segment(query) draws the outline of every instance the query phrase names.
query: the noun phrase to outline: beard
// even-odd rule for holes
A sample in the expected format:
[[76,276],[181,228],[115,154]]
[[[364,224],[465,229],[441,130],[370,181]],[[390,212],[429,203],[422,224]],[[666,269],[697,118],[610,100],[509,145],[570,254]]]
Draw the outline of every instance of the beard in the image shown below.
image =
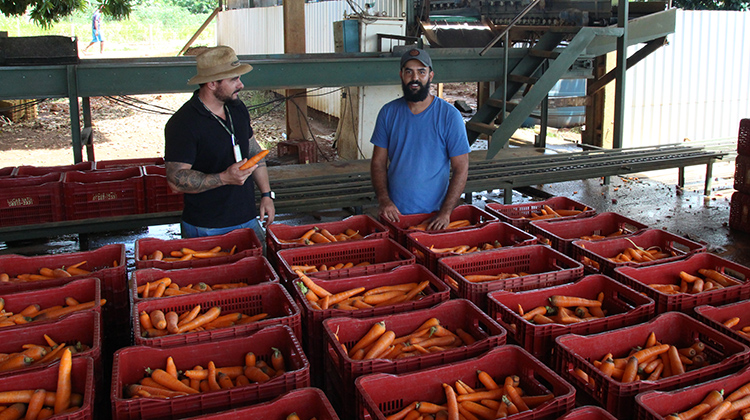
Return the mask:
[[426,99],[429,93],[430,89],[430,80],[424,85],[417,81],[418,82],[412,82],[419,85],[419,89],[415,91],[412,91],[409,84],[402,82],[402,90],[406,101],[411,102],[420,102]]
[[216,99],[226,104],[231,104],[235,103],[239,101],[238,95],[239,91],[232,91],[228,92],[222,91],[217,91],[215,94]]

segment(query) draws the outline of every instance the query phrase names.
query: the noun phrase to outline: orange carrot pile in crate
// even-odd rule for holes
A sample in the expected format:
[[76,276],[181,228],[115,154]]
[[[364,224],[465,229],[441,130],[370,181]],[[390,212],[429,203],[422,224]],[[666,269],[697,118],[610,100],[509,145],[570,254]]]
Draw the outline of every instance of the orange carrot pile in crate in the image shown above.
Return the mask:
[[[86,261],[82,261],[66,267],[64,266],[53,268],[44,267],[39,269],[37,273],[24,273],[16,275],[12,277],[6,273],[0,273],[0,282],[28,282],[48,280],[59,278],[71,277],[81,275],[87,275],[91,273],[90,271],[80,268],[88,262]],[[113,263],[112,267],[117,267],[118,265],[116,259]]]
[[178,261],[186,261],[195,258],[197,259],[212,258],[224,256],[234,255],[236,249],[236,245],[228,250],[224,250],[219,246],[214,247],[206,250],[195,250],[184,247],[179,250],[175,250],[166,255],[160,250],[156,250],[150,254],[141,256],[141,260],[151,260],[171,262]]
[[172,357],[168,357],[164,368],[147,369],[146,376],[136,384],[130,384],[125,387],[125,395],[129,398],[169,398],[233,388],[258,383],[264,383],[273,378],[284,374],[287,370],[283,353],[278,349],[272,347],[270,365],[264,361],[257,358],[253,352],[248,352],[245,356],[244,365],[216,366],[213,361],[209,361],[206,366],[197,365],[193,368],[182,372],[178,371]]
[[589,208],[585,206],[583,210],[569,209],[553,209],[548,205],[543,205],[539,213],[531,212],[528,217],[520,217],[524,219],[537,220],[551,219],[555,218],[571,216],[575,216],[589,210]]
[[354,267],[361,267],[370,265],[370,262],[365,261],[356,263],[350,261],[348,262],[340,262],[329,265],[327,264],[323,264],[319,266],[309,265],[292,265],[290,269],[299,275],[298,271],[304,274],[317,272],[322,271],[329,271],[333,270],[346,269]]
[[700,403],[684,411],[666,416],[664,420],[694,420],[698,419],[707,420],[719,420],[746,419],[750,414],[750,381],[740,388],[736,390],[724,398],[724,390],[713,390],[706,395]]
[[422,292],[430,284],[429,280],[425,280],[419,283],[405,283],[368,289],[361,287],[354,288],[334,294],[319,285],[303,273],[297,271],[300,281],[296,283],[302,293],[310,303],[314,310],[323,310],[331,308],[345,310],[371,309],[375,307],[391,305],[399,303],[417,300],[423,296]]
[[151,338],[174,334],[180,334],[198,331],[205,331],[220,328],[224,328],[256,322],[266,318],[268,314],[262,313],[251,316],[238,312],[222,314],[220,307],[214,306],[201,314],[201,305],[196,305],[191,310],[180,313],[173,311],[165,313],[161,309],[156,309],[150,312],[140,311],[139,318],[143,337]]
[[[461,219],[453,221],[448,224],[445,229],[453,229],[471,226],[471,221],[467,219]],[[415,230],[426,231],[430,220],[423,222],[419,224],[407,227],[407,230]]]
[[[5,303],[4,299],[0,298],[0,328],[26,324],[33,321],[37,321],[55,319],[74,312],[91,309],[96,306],[96,301],[78,302],[74,297],[66,297],[62,305],[51,306],[46,308],[42,308],[37,304],[31,304],[18,313],[7,312],[4,307]],[[99,303],[103,306],[106,303],[106,299],[101,299]]]
[[739,317],[732,317],[722,322],[726,327],[734,330],[738,333],[750,339],[750,324],[742,326],[739,325],[740,319]]
[[32,366],[47,364],[61,359],[64,352],[68,351],[73,354],[88,351],[91,347],[80,342],[70,345],[64,343],[58,343],[52,339],[49,335],[43,334],[48,345],[26,344],[16,352],[6,353],[0,353],[0,372],[5,372]]
[[606,312],[601,308],[603,301],[604,293],[600,292],[596,300],[572,296],[568,296],[554,295],[549,297],[549,301],[550,305],[538,306],[530,310],[526,311],[519,305],[518,310],[519,314],[526,320],[532,323],[541,325],[554,323],[563,324],[570,324],[602,318],[606,316]]
[[[491,243],[487,242],[473,247],[468,245],[459,245],[454,247],[440,248],[436,248],[430,245],[429,250],[435,253],[444,254],[463,254],[500,248],[502,248],[502,244],[497,240]],[[415,251],[419,252],[418,250]]]
[[712,269],[701,268],[698,271],[703,277],[692,275],[684,271],[680,271],[679,276],[680,280],[679,284],[671,283],[653,283],[647,285],[659,291],[666,294],[687,293],[694,294],[743,284],[741,282],[717,271]]
[[313,227],[298,238],[290,239],[279,239],[280,243],[298,244],[309,245],[323,243],[339,242],[344,241],[365,239],[358,231],[348,228],[344,232],[334,235],[328,229],[324,228]]
[[173,283],[169,277],[165,277],[137,286],[137,294],[139,298],[153,298],[182,295],[194,293],[207,292],[215,290],[222,290],[248,286],[248,283],[243,282],[229,283],[219,283],[211,285],[201,282],[180,287],[177,283]]

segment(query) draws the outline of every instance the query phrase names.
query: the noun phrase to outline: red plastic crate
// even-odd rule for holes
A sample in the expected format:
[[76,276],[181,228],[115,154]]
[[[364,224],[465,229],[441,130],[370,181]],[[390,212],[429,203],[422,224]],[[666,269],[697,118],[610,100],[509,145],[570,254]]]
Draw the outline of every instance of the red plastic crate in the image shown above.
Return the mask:
[[[506,329],[511,337],[534,356],[547,363],[551,360],[554,350],[554,339],[558,336],[570,333],[586,335],[637,324],[648,320],[654,315],[655,305],[653,300],[620,283],[609,277],[602,275],[589,275],[573,283],[516,293],[500,290],[488,294],[489,315]],[[538,325],[524,319],[518,312],[519,305],[527,311],[539,306],[549,305],[549,296],[556,295],[582,297],[595,300],[600,292],[604,293],[602,309],[607,313],[604,318],[571,324],[554,324]]]
[[[432,231],[430,233],[453,232],[480,227],[488,223],[499,220],[496,216],[474,205],[460,205],[453,210],[450,216],[450,221],[464,220],[469,220],[472,225],[465,227]],[[402,245],[406,245],[406,235],[410,232],[409,227],[417,225],[435,216],[437,212],[432,213],[405,215],[401,215],[398,222],[391,222],[382,218],[380,220],[389,230],[391,239],[395,240]]]
[[71,171],[89,171],[94,169],[93,162],[89,161],[86,161],[71,165],[49,166],[44,167],[30,166],[20,166],[15,169],[14,176],[18,177],[25,176],[41,176],[53,173],[63,173]]
[[[165,240],[154,238],[141,238],[136,240],[134,249],[136,269],[155,268],[168,270],[186,268],[194,268],[220,265],[235,262],[245,257],[262,255],[262,245],[252,228],[243,228],[231,231],[222,235],[194,238]],[[143,255],[151,255],[156,250],[162,251],[165,256],[169,255],[171,251],[178,251],[185,247],[197,251],[209,250],[219,245],[223,250],[228,251],[236,246],[235,254],[212,258],[193,259],[173,262],[143,259]]]
[[[671,390],[722,376],[746,364],[750,358],[750,348],[741,343],[682,313],[670,312],[658,316],[651,321],[602,333],[584,336],[572,334],[567,334],[556,338],[557,352],[555,358],[555,371],[572,384],[593,398],[609,412],[622,419],[634,417],[634,397],[639,393],[651,390]],[[704,352],[708,357],[709,365],[655,381],[638,381],[627,383],[622,383],[602,374],[600,370],[593,365],[593,360],[601,360],[604,355],[611,352],[615,357],[627,355],[633,347],[643,345],[652,331],[659,342],[673,345],[679,348],[689,346],[699,340],[707,346]],[[583,370],[594,383],[584,382],[574,371],[575,367]]]
[[[82,405],[80,409],[69,413],[53,416],[54,420],[89,420],[95,418],[94,403],[96,390],[94,374],[94,361],[88,357],[77,357],[72,359],[71,378],[71,392],[83,396]],[[4,377],[0,384],[0,392],[10,391],[44,389],[48,391],[57,390],[59,364],[57,363],[44,369],[15,374]]]
[[545,204],[554,210],[580,210],[582,213],[572,216],[563,216],[558,219],[573,219],[593,216],[597,213],[594,209],[584,204],[566,197],[560,196],[550,198],[542,201],[507,205],[496,203],[487,203],[485,207],[486,211],[495,216],[501,221],[509,223],[517,227],[525,230],[531,221],[532,213],[540,214]]
[[95,170],[106,170],[119,169],[152,165],[165,165],[164,157],[150,157],[148,158],[120,159],[95,161],[93,166]]
[[418,231],[407,233],[406,244],[407,249],[415,255],[417,262],[424,265],[434,272],[437,272],[437,261],[441,258],[459,254],[433,252],[430,248],[444,248],[465,245],[472,247],[478,247],[484,244],[498,242],[504,247],[511,246],[522,246],[535,244],[537,241],[535,237],[509,224],[502,222],[494,222],[478,228],[453,232],[435,233]]
[[429,308],[439,303],[449,300],[450,289],[432,273],[423,266],[413,264],[398,267],[388,272],[371,275],[332,280],[315,280],[319,285],[332,293],[336,293],[358,287],[363,287],[367,289],[404,283],[429,281],[430,285],[422,292],[424,296],[417,300],[390,305],[350,311],[332,308],[324,310],[315,310],[304,296],[297,285],[292,285],[292,294],[296,302],[301,309],[305,350],[310,360],[314,381],[323,368],[324,350],[324,338],[325,332],[322,324],[324,320],[337,317],[364,318],[383,316]]
[[63,188],[66,219],[71,220],[139,214],[145,213],[145,195],[142,169],[137,167],[115,170],[82,172],[78,171],[66,172],[63,181]]
[[64,208],[62,200],[62,173],[51,173],[43,176],[15,177],[0,177],[0,227],[56,222],[64,220]]
[[3,167],[5,168],[0,168],[0,177],[5,178],[3,177],[8,177],[13,176],[16,169],[16,167]]
[[735,159],[735,163],[734,184],[733,182],[734,189],[744,193],[750,193],[750,155],[740,155],[738,154]]
[[[59,287],[4,294],[0,296],[5,302],[4,308],[6,312],[16,313],[20,312],[28,306],[33,304],[37,304],[43,309],[64,304],[66,297],[72,297],[82,303],[84,302],[95,301],[95,305],[89,310],[97,313],[101,313],[102,307],[100,303],[101,296],[100,283],[98,278],[83,278],[69,282],[64,285]],[[20,334],[20,330],[32,325],[44,324],[48,325],[52,322],[72,316],[73,313],[58,318],[39,320],[24,324],[0,328],[0,331],[14,331]]]
[[[705,245],[661,229],[646,229],[634,235],[624,238],[615,238],[597,241],[586,241],[578,240],[571,243],[572,257],[579,261],[584,261],[585,257],[599,264],[599,269],[591,265],[584,264],[587,272],[604,274],[614,276],[614,270],[620,267],[632,266],[639,267],[662,264],[683,259],[693,254],[707,251]],[[646,262],[614,262],[608,259],[615,257],[627,248],[637,247],[644,249],[656,249],[673,254],[673,256]]]
[[605,410],[600,407],[594,406],[583,406],[573,410],[567,414],[559,418],[559,420],[618,420]]
[[[155,348],[144,346],[134,346],[121,349],[114,354],[113,363],[111,392],[112,420],[163,419],[175,419],[232,409],[271,399],[297,388],[310,386],[309,365],[298,341],[288,326],[276,325],[258,331],[253,334],[222,340],[169,348]],[[164,368],[168,357],[172,357],[179,372],[201,365],[206,368],[209,361],[213,361],[217,367],[243,365],[246,353],[253,352],[258,359],[270,363],[274,347],[282,352],[287,369],[286,373],[261,384],[254,383],[246,386],[164,399],[150,398],[127,399],[123,394],[125,385],[136,383],[144,377],[145,368]]]
[[739,155],[743,155],[750,156],[750,119],[742,119],[739,124],[738,143],[737,151]]
[[[207,342],[243,336],[268,326],[280,324],[289,326],[293,330],[297,337],[301,337],[301,316],[298,308],[287,291],[279,283],[265,283],[252,286],[209,293],[198,293],[164,299],[149,299],[134,303],[133,316],[133,332],[135,344],[165,348]],[[162,310],[165,314],[169,311],[183,312],[187,311],[200,304],[202,313],[214,306],[220,306],[223,313],[239,312],[251,316],[262,313],[267,313],[268,317],[258,322],[211,330],[149,338],[143,338],[138,315],[143,311],[149,313],[156,309]]]
[[308,387],[291,391],[269,402],[256,404],[246,407],[218,413],[189,418],[189,420],[234,420],[241,419],[264,420],[282,420],[292,413],[297,413],[301,419],[310,419],[314,417],[319,420],[340,420],[327,397],[321,389]]
[[[269,260],[273,266],[277,268],[276,254],[279,250],[293,248],[308,246],[307,245],[283,242],[285,240],[293,240],[301,237],[304,233],[313,228],[326,229],[333,235],[343,233],[348,229],[352,229],[356,231],[366,239],[387,238],[389,234],[388,229],[382,224],[368,215],[354,215],[339,221],[293,226],[279,223],[275,223],[268,225],[266,233],[267,253]],[[324,244],[313,244],[309,246],[322,245]]]
[[[38,323],[32,322],[21,330],[15,329],[10,330],[0,329],[0,353],[11,353],[23,351],[22,346],[32,344],[47,346],[47,342],[44,337],[45,333],[58,343],[66,343],[70,345],[74,345],[79,342],[90,347],[87,351],[72,353],[73,358],[89,357],[93,360],[95,366],[100,367],[102,343],[100,314],[95,311],[81,311],[60,319],[52,321],[52,323]],[[53,361],[43,364],[36,364],[18,369],[0,373],[0,378],[17,373],[40,370],[58,361]]]
[[[210,286],[226,283],[246,283],[250,286],[268,282],[279,282],[278,276],[264,257],[260,256],[250,256],[232,263],[214,266],[189,269],[165,270],[153,268],[136,270],[132,273],[129,286],[130,296],[133,302],[138,302],[144,299],[137,294],[137,287],[168,276],[171,281],[181,287],[193,284],[204,283]],[[165,299],[170,297],[161,297]],[[146,298],[150,300],[155,298]]]
[[[749,346],[750,346],[750,337],[738,332],[741,328],[750,324],[750,300],[745,299],[738,302],[719,306],[703,305],[694,308],[696,318],[719,331],[728,335]],[[734,317],[739,317],[740,320],[736,326],[732,328],[725,326],[724,322]]]
[[360,412],[360,420],[369,415],[372,419],[385,420],[387,416],[396,412],[414,401],[428,401],[444,405],[446,400],[442,383],[453,384],[459,379],[473,388],[482,387],[477,378],[477,370],[485,371],[498,381],[509,375],[519,375],[520,385],[528,395],[540,395],[552,392],[556,397],[531,411],[515,414],[516,418],[522,420],[547,420],[555,419],[574,408],[575,401],[575,389],[557,374],[519,347],[511,345],[505,345],[494,349],[482,356],[446,365],[400,375],[378,374],[364,376],[357,379],[356,384],[358,403],[364,413]]
[[388,271],[396,267],[415,263],[415,257],[402,246],[387,237],[349,243],[335,243],[319,247],[307,247],[293,248],[279,251],[277,255],[279,262],[279,273],[284,283],[289,283],[299,277],[292,271],[292,265],[312,265],[317,266],[351,262],[355,264],[368,261],[370,265],[343,269],[314,272],[306,275],[320,279],[333,279],[374,274]]
[[651,391],[638,394],[635,399],[638,420],[662,420],[668,415],[685,411],[700,403],[707,394],[714,390],[724,390],[724,398],[750,381],[750,365],[738,372],[709,381],[669,392],[657,391]]
[[555,219],[531,221],[528,226],[529,233],[539,237],[548,239],[552,247],[567,255],[572,255],[571,246],[572,242],[584,236],[600,235],[606,236],[622,230],[624,236],[629,236],[649,227],[615,212],[607,212],[584,218],[559,220]]
[[[506,342],[506,331],[486,314],[466,299],[453,299],[430,308],[400,313],[391,315],[357,319],[345,317],[330,318],[323,321],[326,345],[326,361],[343,379],[345,387],[351,389],[355,378],[373,373],[389,373],[398,374],[440,365],[450,364],[479,355]],[[477,339],[475,343],[440,352],[430,353],[424,355],[392,360],[386,359],[354,360],[347,355],[338,343],[342,343],[348,348],[352,348],[357,341],[366,334],[375,323],[383,321],[387,330],[393,330],[397,337],[409,334],[430,318],[438,318],[441,326],[455,332],[459,327]]]
[[732,195],[730,205],[729,227],[734,230],[738,230],[743,232],[750,233],[750,195],[736,190]]
[[[487,308],[487,293],[498,290],[520,291],[552,286],[570,282],[584,276],[584,272],[581,264],[546,245],[530,245],[521,247],[503,248],[479,253],[442,258],[438,262],[438,277],[446,283],[458,297],[469,299],[483,309]],[[528,273],[528,275],[500,280],[473,283],[466,280],[465,275],[481,274],[520,273]]]
[[[747,279],[750,275],[750,268],[743,266],[710,253],[699,253],[690,256],[686,259],[664,264],[655,265],[644,267],[623,267],[615,269],[615,279],[652,298],[656,303],[656,314],[672,311],[690,312],[691,309],[701,305],[710,304],[724,304],[750,298],[750,283]],[[684,271],[690,274],[702,277],[697,271],[702,268],[713,269],[728,275],[744,284],[693,294],[684,293],[674,294],[664,294],[648,285],[657,283],[672,283],[679,284],[679,272]]]
[[146,200],[146,213],[154,213],[180,211],[183,210],[184,205],[183,198],[184,194],[173,190],[167,183],[165,166],[143,166],[144,176]]

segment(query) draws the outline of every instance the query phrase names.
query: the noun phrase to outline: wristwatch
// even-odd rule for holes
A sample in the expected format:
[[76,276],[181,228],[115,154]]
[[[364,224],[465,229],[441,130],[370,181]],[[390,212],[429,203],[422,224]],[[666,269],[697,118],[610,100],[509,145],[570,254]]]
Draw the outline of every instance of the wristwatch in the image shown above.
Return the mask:
[[261,197],[270,197],[273,201],[275,198],[275,193],[272,191],[267,192],[261,193]]

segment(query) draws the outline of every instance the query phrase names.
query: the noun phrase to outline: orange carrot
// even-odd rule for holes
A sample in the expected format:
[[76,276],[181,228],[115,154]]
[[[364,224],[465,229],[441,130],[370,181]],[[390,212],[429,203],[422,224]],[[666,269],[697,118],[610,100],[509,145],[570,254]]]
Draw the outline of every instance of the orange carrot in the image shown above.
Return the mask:
[[248,159],[244,164],[240,166],[239,170],[244,170],[248,169],[257,164],[271,151],[269,150],[264,150],[259,153]]
[[385,323],[381,321],[374,324],[366,334],[350,349],[349,353],[350,357],[360,349],[364,349],[377,340],[381,335],[385,333]]
[[70,401],[72,386],[71,380],[72,360],[72,353],[67,347],[63,352],[59,365],[58,374],[57,389],[55,395],[54,409],[55,415],[65,410],[70,406]]

